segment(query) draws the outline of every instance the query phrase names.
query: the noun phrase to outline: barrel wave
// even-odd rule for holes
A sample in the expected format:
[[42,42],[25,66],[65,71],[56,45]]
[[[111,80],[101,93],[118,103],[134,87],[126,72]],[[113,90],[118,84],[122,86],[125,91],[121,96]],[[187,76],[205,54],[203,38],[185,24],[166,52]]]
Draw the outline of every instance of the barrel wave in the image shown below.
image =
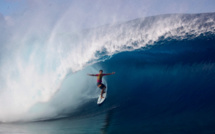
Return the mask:
[[[55,27],[52,31],[49,37],[43,37],[26,33],[25,37],[18,46],[13,44],[17,39],[16,33],[13,33],[15,39],[8,41],[7,38],[1,39],[4,44],[1,51],[1,76],[0,74],[1,83],[0,106],[5,108],[0,113],[0,118],[1,122],[28,121],[40,121],[57,119],[61,120],[70,119],[74,120],[79,119],[91,119],[101,115],[107,115],[106,122],[102,129],[106,132],[119,133],[130,133],[134,132],[149,133],[205,132],[211,133],[215,131],[213,125],[215,122],[215,90],[215,43],[215,13],[208,13],[204,14],[176,14],[156,16],[133,20],[128,22],[112,25],[107,25],[93,29],[88,29],[73,33],[67,31],[63,33],[59,33],[62,29]],[[87,76],[87,73],[98,73],[99,69],[103,69],[105,74],[113,71],[117,74],[103,77],[108,89],[108,97],[101,106],[97,106],[96,101],[100,91],[96,86],[96,79],[92,77]],[[6,23],[1,25],[8,27]],[[8,55],[9,51],[13,53]],[[10,47],[6,47],[9,43]]]

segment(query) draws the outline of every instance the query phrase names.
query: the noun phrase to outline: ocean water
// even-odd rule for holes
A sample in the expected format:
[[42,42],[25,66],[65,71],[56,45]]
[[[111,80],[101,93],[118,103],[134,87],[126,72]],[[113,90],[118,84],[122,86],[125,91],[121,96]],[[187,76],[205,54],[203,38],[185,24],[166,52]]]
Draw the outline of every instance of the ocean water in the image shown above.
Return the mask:
[[[155,16],[131,21],[116,25],[108,25],[93,29],[85,30],[78,33],[60,33],[53,33],[52,38],[47,41],[44,37],[38,39],[27,39],[31,35],[14,50],[9,60],[2,51],[1,56],[1,83],[0,106],[4,109],[0,111],[0,133],[5,134],[10,133],[43,134],[57,134],[61,133],[70,134],[82,134],[142,133],[146,134],[169,133],[179,134],[184,133],[204,133],[211,134],[215,133],[215,29],[215,13],[208,13],[206,14],[176,14]],[[108,90],[108,94],[107,98],[101,106],[96,104],[100,91],[96,86],[96,78],[87,76],[88,73],[98,73],[99,69],[103,69],[105,73],[116,72],[116,74],[104,77],[103,81],[107,86]],[[2,70],[8,68],[7,74]],[[10,50],[10,48],[5,48],[6,52]],[[58,42],[58,44],[52,42]]]

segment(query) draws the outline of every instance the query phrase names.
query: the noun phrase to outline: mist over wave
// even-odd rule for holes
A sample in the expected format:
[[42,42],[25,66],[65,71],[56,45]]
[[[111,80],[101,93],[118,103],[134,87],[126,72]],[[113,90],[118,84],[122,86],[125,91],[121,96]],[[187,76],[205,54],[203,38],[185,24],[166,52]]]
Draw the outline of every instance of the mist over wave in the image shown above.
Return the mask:
[[[91,98],[95,98],[97,93],[94,91],[96,83],[86,76],[87,73],[96,73],[99,67],[89,66],[101,61],[103,61],[118,53],[126,51],[131,51],[152,46],[157,42],[163,40],[177,40],[192,39],[209,34],[214,34],[215,30],[215,13],[209,13],[207,14],[181,14],[163,15],[143,18],[134,20],[120,24],[107,25],[92,29],[85,29],[79,30],[63,27],[64,21],[60,19],[54,23],[46,18],[39,25],[34,16],[27,21],[24,17],[22,22],[17,22],[4,16],[0,18],[0,28],[2,32],[0,35],[1,44],[0,75],[0,86],[1,90],[0,97],[0,107],[4,107],[0,112],[0,121],[5,122],[21,120],[30,120],[47,119],[59,117],[65,108],[71,112],[79,106]],[[62,18],[69,17],[68,13],[61,15]],[[63,104],[59,107],[53,104]],[[66,93],[69,96],[65,97]],[[28,114],[30,112],[33,114]]]

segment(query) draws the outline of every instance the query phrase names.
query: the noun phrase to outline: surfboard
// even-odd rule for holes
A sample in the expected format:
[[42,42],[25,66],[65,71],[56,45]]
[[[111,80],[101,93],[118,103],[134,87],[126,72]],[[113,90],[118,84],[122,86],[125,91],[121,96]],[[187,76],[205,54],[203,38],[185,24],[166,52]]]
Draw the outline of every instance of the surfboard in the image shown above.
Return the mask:
[[105,98],[101,98],[101,95],[99,93],[99,99],[98,97],[97,103],[98,105],[103,103],[106,98],[107,94],[107,90],[106,89],[104,94],[103,92],[103,97]]

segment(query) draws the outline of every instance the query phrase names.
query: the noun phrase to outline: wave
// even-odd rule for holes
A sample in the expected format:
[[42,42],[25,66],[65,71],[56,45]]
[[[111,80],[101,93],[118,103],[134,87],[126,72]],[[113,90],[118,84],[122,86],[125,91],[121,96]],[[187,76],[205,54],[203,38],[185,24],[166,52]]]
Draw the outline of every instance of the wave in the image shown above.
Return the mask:
[[[56,26],[42,30],[37,28],[38,24],[34,22],[31,23],[28,30],[23,26],[18,27],[15,23],[12,27],[5,19],[0,28],[7,34],[0,36],[0,38],[3,43],[1,47],[0,72],[1,85],[0,104],[4,109],[0,111],[0,120],[3,122],[22,120],[36,120],[58,118],[70,114],[78,109],[82,105],[96,96],[95,85],[94,81],[86,76],[87,73],[96,73],[101,67],[105,69],[109,67],[108,65],[102,65],[102,61],[108,63],[108,59],[115,60],[111,57],[124,52],[133,51],[138,50],[142,53],[150,53],[142,55],[145,57],[129,60],[129,62],[142,62],[133,68],[140,68],[148,62],[157,63],[160,58],[168,63],[172,60],[172,63],[180,61],[183,62],[185,61],[190,62],[189,60],[180,56],[174,58],[169,57],[173,53],[177,53],[181,55],[180,51],[184,50],[184,47],[189,47],[194,55],[196,49],[208,51],[207,47],[202,47],[202,45],[188,45],[180,43],[184,45],[176,45],[171,49],[173,42],[182,42],[188,40],[194,40],[203,37],[203,42],[214,37],[215,29],[215,13],[208,13],[206,14],[176,14],[155,16],[134,20],[120,24],[111,25],[107,25],[93,29],[87,29],[77,32],[62,29],[58,26],[63,22],[59,21]],[[127,66],[122,64],[132,57],[126,56],[121,59],[118,66],[112,68],[118,71],[116,73],[122,72],[116,68],[121,68],[123,73],[125,69],[122,67]],[[158,46],[163,46],[170,43],[168,49],[154,49]],[[199,60],[203,58],[196,55],[195,60]],[[116,76],[117,80],[121,82],[120,78]],[[211,64],[204,66],[213,66],[212,62]],[[210,56],[206,57],[211,60]],[[111,72],[111,69],[106,70]]]

